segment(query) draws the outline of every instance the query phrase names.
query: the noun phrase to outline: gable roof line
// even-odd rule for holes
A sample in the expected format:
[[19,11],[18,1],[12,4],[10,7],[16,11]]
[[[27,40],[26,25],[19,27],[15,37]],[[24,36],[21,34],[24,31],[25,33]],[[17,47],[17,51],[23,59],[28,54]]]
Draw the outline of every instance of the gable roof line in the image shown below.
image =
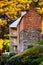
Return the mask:
[[21,18],[20,16],[19,18],[10,25],[8,26],[11,27],[17,27],[17,25],[19,22]]
[[22,16],[21,17],[21,18],[18,24],[17,25],[21,22],[22,18],[27,14],[27,12]]
[[17,27],[17,26],[20,22],[20,21],[22,18],[26,13],[20,17],[10,25],[8,26],[11,27]]

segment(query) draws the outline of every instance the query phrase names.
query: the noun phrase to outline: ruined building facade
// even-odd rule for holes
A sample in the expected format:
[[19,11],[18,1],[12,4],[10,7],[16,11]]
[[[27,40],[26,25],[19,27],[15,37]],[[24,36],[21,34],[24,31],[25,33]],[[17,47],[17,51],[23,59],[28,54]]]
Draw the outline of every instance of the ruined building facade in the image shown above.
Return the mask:
[[[15,44],[16,42],[14,43],[13,48],[14,46],[15,45],[17,50],[19,51],[17,52],[21,52],[28,47],[29,47],[30,44],[31,46],[31,42],[35,42],[38,41],[43,40],[43,37],[41,33],[42,23],[42,19],[40,15],[35,11],[34,7],[30,7],[30,10],[28,12],[24,12],[24,14],[22,11],[22,14],[20,18],[18,18],[20,19],[15,21],[15,24],[12,25],[12,28],[14,25],[14,28],[16,24],[17,29],[18,33],[17,31],[17,41],[18,39],[17,43],[17,47]],[[17,22],[18,22],[18,23],[17,24]],[[13,33],[14,33],[14,32],[13,31]]]

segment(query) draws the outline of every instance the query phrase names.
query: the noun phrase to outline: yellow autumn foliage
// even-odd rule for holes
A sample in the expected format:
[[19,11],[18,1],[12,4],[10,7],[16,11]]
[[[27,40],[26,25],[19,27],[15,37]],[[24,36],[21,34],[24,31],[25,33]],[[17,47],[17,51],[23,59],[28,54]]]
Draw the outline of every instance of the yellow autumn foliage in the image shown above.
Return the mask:
[[3,47],[3,42],[5,46],[6,44],[7,42],[8,47],[10,42],[8,39],[3,40],[5,39],[0,39],[0,49],[4,48]]
[[43,4],[43,2],[39,2],[39,5],[42,6]]
[[0,48],[1,50],[3,46],[2,45],[4,41],[3,39],[0,39]]
[[43,33],[43,19],[42,21],[42,35]]
[[42,8],[38,7],[36,7],[37,12],[39,12],[39,14],[43,14],[43,6]]
[[[36,7],[36,10],[40,14],[42,15],[43,14],[43,0],[39,0],[39,3],[38,0],[2,0],[0,1],[0,14],[5,13],[6,14],[7,12],[8,16],[11,21],[13,19],[15,18],[17,19],[17,17],[20,15],[22,10],[29,10],[29,8],[31,3],[35,3],[35,2],[38,2],[38,6]],[[6,24],[8,25],[11,24],[5,20],[3,19],[0,19],[0,28],[1,28],[1,26],[5,26]],[[8,24],[7,23],[8,23]],[[43,28],[42,28],[43,29]],[[1,29],[0,29],[1,30]]]
[[0,19],[0,26],[3,26],[7,24],[6,20]]
[[[37,2],[38,0],[10,0],[9,2],[8,0],[3,0],[3,1],[0,1],[0,13],[5,12],[8,13],[11,17],[16,17],[16,16],[18,13],[17,12],[21,11],[21,10],[29,10],[29,6],[32,2]],[[43,8],[40,8],[40,10],[37,10],[41,14],[43,13]],[[38,5],[42,6],[43,5],[43,1],[40,2],[40,0],[39,0]],[[16,14],[15,14],[16,13]]]

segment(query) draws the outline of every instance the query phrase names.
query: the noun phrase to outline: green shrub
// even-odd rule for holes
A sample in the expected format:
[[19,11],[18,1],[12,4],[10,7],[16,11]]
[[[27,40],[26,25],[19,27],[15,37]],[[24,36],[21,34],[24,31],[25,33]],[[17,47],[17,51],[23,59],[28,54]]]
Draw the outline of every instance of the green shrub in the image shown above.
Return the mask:
[[31,48],[30,48],[24,51],[23,52],[16,55],[10,58],[6,65],[9,65],[7,64],[12,65],[39,65],[43,60],[43,47],[33,47]]
[[43,65],[43,61],[39,64],[42,65]]
[[10,53],[10,57],[15,56],[13,55],[17,55],[14,53]]

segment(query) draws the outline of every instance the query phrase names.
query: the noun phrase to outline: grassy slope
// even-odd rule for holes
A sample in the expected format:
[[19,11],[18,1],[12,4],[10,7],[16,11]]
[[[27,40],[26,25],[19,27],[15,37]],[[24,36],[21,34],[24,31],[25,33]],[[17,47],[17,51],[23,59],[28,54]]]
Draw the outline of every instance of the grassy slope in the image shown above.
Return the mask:
[[32,42],[29,44],[36,44],[43,45],[43,39],[42,41]]
[[42,44],[43,46],[43,40],[41,41],[39,41],[34,44]]
[[43,47],[34,47],[30,48],[24,51],[23,52],[16,55],[9,59],[9,60],[6,65],[9,65],[7,64],[12,65],[39,65],[43,60]]

